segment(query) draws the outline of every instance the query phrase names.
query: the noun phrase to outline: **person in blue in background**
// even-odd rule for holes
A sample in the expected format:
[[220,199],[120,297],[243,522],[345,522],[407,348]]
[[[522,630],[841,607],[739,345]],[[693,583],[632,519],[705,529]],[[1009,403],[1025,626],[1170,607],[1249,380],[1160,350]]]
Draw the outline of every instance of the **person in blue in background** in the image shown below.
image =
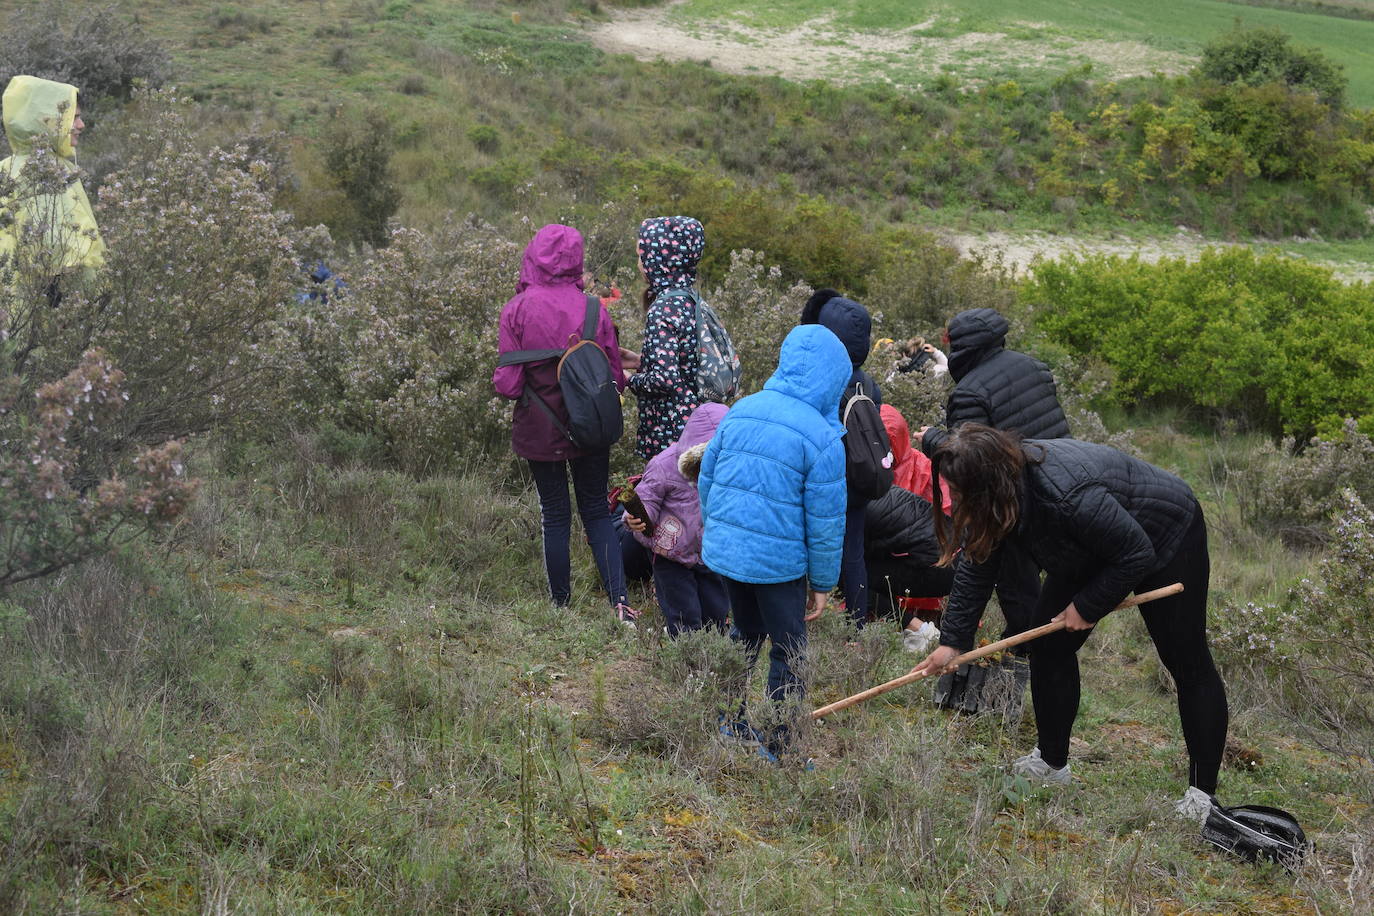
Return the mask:
[[[855,394],[857,385],[878,407],[882,405],[881,391],[875,381],[861,368],[871,349],[871,317],[865,307],[831,289],[820,289],[812,295],[803,310],[799,324],[818,324],[832,331],[844,345],[851,371],[841,392],[836,399],[836,418],[843,417],[848,402]],[[865,556],[864,530],[865,512],[869,501],[850,489],[848,495],[842,562],[839,584],[849,613],[856,626],[861,628],[867,617],[869,600],[868,577]]]
[[306,275],[313,285],[298,292],[295,297],[298,304],[304,305],[314,302],[324,305],[328,304],[331,291],[340,297],[347,293],[348,284],[337,276],[324,261],[320,260],[306,270]]
[[702,556],[706,566],[724,578],[736,626],[753,666],[766,636],[771,643],[767,695],[773,706],[770,727],[759,733],[744,720],[744,699],[735,720],[721,715],[722,736],[759,744],[760,755],[774,763],[789,746],[790,722],[805,691],[795,668],[807,645],[804,619],[809,608],[819,612],[838,579],[844,532],[846,500],[844,432],[835,409],[852,368],[844,344],[828,329],[812,325],[795,327],[782,343],[778,367],[760,391],[737,402],[721,421],[703,456],[698,487],[704,525]]

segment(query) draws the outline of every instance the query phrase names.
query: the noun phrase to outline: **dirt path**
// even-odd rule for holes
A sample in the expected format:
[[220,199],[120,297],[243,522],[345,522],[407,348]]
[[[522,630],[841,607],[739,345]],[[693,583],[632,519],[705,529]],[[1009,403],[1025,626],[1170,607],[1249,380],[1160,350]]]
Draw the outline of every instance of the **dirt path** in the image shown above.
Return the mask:
[[[1029,273],[1032,262],[1038,257],[1054,260],[1067,254],[1102,254],[1126,256],[1134,255],[1151,264],[1165,258],[1186,258],[1194,261],[1205,248],[1223,244],[1187,230],[1179,230],[1174,236],[1149,239],[1106,239],[1051,235],[1047,233],[1023,233],[991,232],[980,234],[943,233],[936,229],[936,234],[965,255],[980,253],[989,256],[1000,255],[1006,265],[1019,275]],[[1374,263],[1366,261],[1331,261],[1313,258],[1312,263],[1330,267],[1338,278],[1346,282],[1374,282]],[[1250,246],[1259,251],[1274,250],[1273,244],[1257,243]]]
[[1091,61],[1095,74],[1107,78],[1181,72],[1193,63],[1190,58],[1131,41],[1077,40],[1049,33],[1040,23],[1022,23],[1027,34],[1014,36],[999,32],[970,32],[952,37],[924,35],[937,23],[936,18],[904,29],[868,32],[836,27],[831,17],[820,17],[790,29],[760,29],[725,20],[679,23],[672,14],[680,1],[661,7],[614,10],[610,20],[590,29],[592,42],[606,52],[631,54],[640,59],[696,60],[730,73],[776,75],[800,81],[820,78],[843,83],[879,80],[907,88],[920,88],[921,82],[947,72],[972,83],[993,72],[1033,68],[1067,69]]

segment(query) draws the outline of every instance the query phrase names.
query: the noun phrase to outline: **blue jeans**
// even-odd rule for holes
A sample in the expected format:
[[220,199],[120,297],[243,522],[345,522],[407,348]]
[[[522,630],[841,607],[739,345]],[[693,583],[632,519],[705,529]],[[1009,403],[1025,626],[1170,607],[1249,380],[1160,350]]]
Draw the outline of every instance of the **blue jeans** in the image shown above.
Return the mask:
[[724,579],[701,564],[687,566],[657,554],[653,560],[653,576],[658,603],[664,614],[669,635],[674,636],[683,631],[700,629],[705,625],[713,626],[723,633],[731,610]]
[[626,584],[619,543],[611,523],[606,495],[609,472],[609,452],[599,452],[565,461],[528,461],[540,500],[545,568],[552,599],[556,605],[565,606],[571,601],[570,539],[571,533],[571,506],[568,493],[568,473],[570,469],[579,514],[611,606],[627,603]]

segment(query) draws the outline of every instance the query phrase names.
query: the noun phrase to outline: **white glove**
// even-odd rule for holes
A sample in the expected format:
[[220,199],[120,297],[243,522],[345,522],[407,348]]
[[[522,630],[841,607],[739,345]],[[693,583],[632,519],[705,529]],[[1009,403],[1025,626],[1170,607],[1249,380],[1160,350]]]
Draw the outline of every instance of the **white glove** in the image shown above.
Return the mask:
[[925,654],[932,650],[938,642],[941,633],[931,622],[924,622],[917,630],[905,630],[903,636],[903,647],[905,651],[920,654]]

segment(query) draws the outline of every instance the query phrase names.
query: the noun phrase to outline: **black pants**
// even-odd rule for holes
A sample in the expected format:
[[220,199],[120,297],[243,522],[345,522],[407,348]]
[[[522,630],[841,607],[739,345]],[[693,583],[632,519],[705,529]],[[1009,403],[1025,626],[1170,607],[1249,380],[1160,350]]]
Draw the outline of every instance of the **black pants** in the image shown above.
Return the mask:
[[664,615],[669,636],[676,636],[679,632],[713,626],[721,632],[725,631],[730,611],[730,604],[724,579],[701,564],[688,566],[656,554],[652,563],[653,577],[658,604]]
[[1040,569],[1035,560],[1025,551],[1013,543],[1006,543],[1002,550],[1002,562],[996,587],[996,593],[1005,621],[1005,626],[1001,639],[1013,636],[1030,628],[1040,599]]
[[623,568],[627,582],[646,582],[651,578],[653,570],[653,553],[636,539],[624,522],[624,512],[619,510],[611,514],[612,525],[619,542]]
[[545,568],[553,603],[565,607],[571,599],[571,570],[570,547],[572,503],[569,498],[568,481],[570,472],[578,511],[610,604],[614,607],[627,601],[625,579],[619,543],[611,523],[606,496],[609,467],[609,451],[594,453],[564,461],[528,461],[540,500]]
[[[727,588],[736,629],[745,648],[751,672],[766,637],[771,643],[769,656],[770,664],[767,681],[767,694],[773,705],[770,725],[764,730],[769,736],[769,746],[775,753],[786,747],[790,736],[789,724],[805,691],[804,684],[794,667],[802,661],[807,645],[807,634],[804,620],[808,591],[805,577],[788,582],[775,584],[744,583],[722,576]],[[740,710],[742,716],[747,699],[742,696]],[[747,674],[740,693],[747,683]]]
[[933,567],[904,556],[873,556],[868,559],[869,609],[870,615],[878,619],[896,616],[897,599],[904,597],[943,597],[949,594],[954,576],[953,567]]
[[[1193,522],[1171,562],[1146,576],[1134,589],[1139,593],[1181,581],[1184,592],[1140,606],[1140,612],[1159,657],[1176,684],[1181,725],[1189,757],[1189,784],[1211,794],[1216,791],[1229,717],[1224,685],[1213,662],[1206,638],[1206,613],[1209,573],[1206,527],[1201,508],[1196,506]],[[1031,685],[1041,756],[1050,766],[1061,767],[1067,763],[1070,736],[1080,699],[1080,680],[1077,653],[1093,630],[1060,631],[1034,641],[1031,653]],[[1046,581],[1033,623],[1044,624],[1066,608],[1080,585],[1050,576]]]
[[865,512],[869,501],[850,490],[848,494],[839,584],[850,616],[857,627],[862,627],[867,617],[869,602],[869,585],[864,553]]

